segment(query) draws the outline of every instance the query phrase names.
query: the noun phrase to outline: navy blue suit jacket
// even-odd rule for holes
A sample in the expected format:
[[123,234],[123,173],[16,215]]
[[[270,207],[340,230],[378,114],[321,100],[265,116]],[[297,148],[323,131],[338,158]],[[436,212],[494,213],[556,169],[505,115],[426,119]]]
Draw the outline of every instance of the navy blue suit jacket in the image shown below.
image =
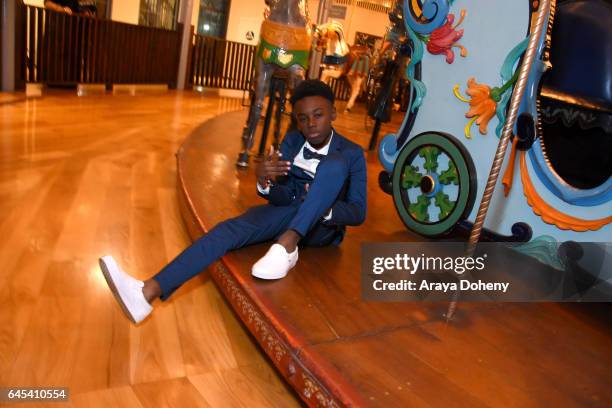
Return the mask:
[[[344,182],[344,187],[332,207],[332,218],[322,223],[333,226],[359,225],[364,222],[366,214],[366,199],[367,171],[363,148],[347,139],[335,131],[330,144],[328,155],[334,153],[338,154],[344,159],[348,169],[348,176]],[[293,166],[288,176],[279,179],[270,188],[269,194],[262,196],[268,200],[270,204],[279,206],[291,204],[305,194],[304,181],[299,175],[304,173],[299,168]],[[305,143],[305,139],[300,131],[295,130],[287,133],[280,146],[282,155],[281,159],[292,162]]]

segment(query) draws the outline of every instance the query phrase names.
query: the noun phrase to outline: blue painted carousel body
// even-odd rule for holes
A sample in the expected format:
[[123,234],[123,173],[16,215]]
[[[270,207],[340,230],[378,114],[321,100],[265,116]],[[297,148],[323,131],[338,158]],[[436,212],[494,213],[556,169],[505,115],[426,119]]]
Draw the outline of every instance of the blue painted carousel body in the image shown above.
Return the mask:
[[525,252],[557,267],[557,245],[569,241],[602,243],[604,268],[612,270],[612,255],[608,244],[612,239],[612,37],[609,22],[612,18],[612,5],[604,0],[581,0],[551,1],[551,7],[543,10],[539,1],[445,0],[403,0],[404,41],[411,47],[411,61],[406,71],[412,88],[410,107],[398,132],[384,137],[379,146],[379,158],[385,170],[381,175],[381,187],[392,195],[399,215],[409,229],[427,237],[443,237],[462,229],[469,230],[476,217],[502,132],[511,98],[538,13],[544,13],[545,28],[537,40],[536,52],[513,128],[511,144],[505,152],[501,173],[491,197],[481,239],[522,241]]

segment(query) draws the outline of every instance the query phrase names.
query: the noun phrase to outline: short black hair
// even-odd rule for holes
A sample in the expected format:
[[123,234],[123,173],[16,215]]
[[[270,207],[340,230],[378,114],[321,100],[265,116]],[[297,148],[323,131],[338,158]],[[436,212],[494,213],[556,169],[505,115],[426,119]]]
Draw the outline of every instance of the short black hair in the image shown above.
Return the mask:
[[300,100],[306,97],[313,96],[320,96],[325,98],[329,100],[333,106],[335,98],[333,91],[328,85],[321,81],[316,79],[310,80],[304,80],[299,83],[295,88],[290,99],[291,106],[293,106]]

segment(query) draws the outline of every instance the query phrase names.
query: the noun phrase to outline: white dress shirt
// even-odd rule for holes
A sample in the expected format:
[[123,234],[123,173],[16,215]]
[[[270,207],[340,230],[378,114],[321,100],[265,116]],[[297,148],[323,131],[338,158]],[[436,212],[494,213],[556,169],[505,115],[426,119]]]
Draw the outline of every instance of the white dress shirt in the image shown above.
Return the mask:
[[[300,168],[314,179],[320,160],[316,158],[308,159],[308,160],[304,158],[303,150],[306,148],[321,155],[328,155],[330,145],[334,135],[334,130],[332,129],[330,137],[327,144],[318,149],[313,148],[307,140],[300,149],[298,153],[293,160],[292,164]],[[270,186],[263,187],[258,182],[256,186],[259,192],[264,195],[268,195],[270,190]],[[331,208],[329,212],[323,219],[326,220],[331,219],[332,213]]]

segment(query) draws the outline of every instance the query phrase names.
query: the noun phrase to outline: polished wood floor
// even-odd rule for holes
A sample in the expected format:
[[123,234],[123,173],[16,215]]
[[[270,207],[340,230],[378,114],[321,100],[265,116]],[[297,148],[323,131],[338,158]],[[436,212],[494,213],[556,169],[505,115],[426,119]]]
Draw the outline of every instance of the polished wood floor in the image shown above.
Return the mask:
[[[142,278],[153,274],[189,243],[177,206],[175,152],[188,134],[200,123],[223,112],[242,109],[240,100],[206,97],[193,93],[168,93],[137,96],[112,96],[78,97],[71,93],[58,93],[24,101],[7,94],[0,106],[0,386],[61,386],[70,388],[70,407],[155,407],[300,406],[299,398],[285,385],[206,275],[193,279],[163,305],[142,326],[134,327],[122,316],[97,268],[97,257],[113,253],[130,272]],[[345,116],[342,123],[364,124],[364,115]]]
[[[8,95],[0,103],[0,158],[0,386],[69,386],[71,403],[51,406],[98,407],[289,407],[301,405],[298,397],[286,386],[205,273],[187,284],[138,328],[131,325],[118,309],[97,267],[97,257],[110,252],[132,273],[143,278],[152,274],[190,243],[178,210],[175,153],[184,140],[206,120],[225,112],[242,109],[239,100],[174,93],[140,95],[77,97],[72,94],[50,94],[41,99],[22,101]],[[367,315],[355,305],[358,279],[345,288],[339,285],[350,271],[359,242],[404,240],[407,233],[393,211],[391,201],[376,188],[375,176],[378,170],[374,153],[369,154],[370,217],[363,227],[352,229],[339,257],[330,247],[320,259],[311,258],[313,275],[298,272],[310,268],[304,259],[288,278],[275,285],[287,286],[296,281],[312,292],[317,279],[325,285],[320,295],[342,288],[328,303],[319,304],[315,293],[274,290],[274,285],[259,285],[260,294],[271,303],[290,305],[280,312],[285,316],[298,309],[313,317],[293,322],[307,334],[310,347],[303,354],[320,356],[345,375],[345,380],[361,386],[371,404],[388,407],[390,399],[401,395],[416,406],[562,406],[608,406],[612,396],[609,385],[611,361],[610,338],[609,314],[600,319],[581,305],[509,305],[481,307],[466,305],[458,311],[460,326],[449,327],[419,305],[387,314],[387,305],[371,304]],[[203,143],[203,156],[217,168],[231,168],[234,185],[228,185],[225,200],[238,188],[253,190],[252,172],[239,172],[233,167],[233,155]],[[340,116],[335,126],[365,147],[370,137],[363,113],[359,111]],[[264,252],[261,246],[241,251],[246,266]],[[231,123],[232,134],[218,134],[236,144],[241,123]],[[240,206],[250,205],[254,196],[241,195],[230,203]],[[229,205],[211,215],[222,218],[237,210]],[[406,349],[398,360],[388,344],[399,344]],[[400,115],[395,115],[394,122],[384,126],[381,135],[397,127]],[[202,180],[202,188],[209,189],[215,180]],[[376,361],[393,360],[387,367],[377,367]],[[378,336],[362,335],[374,327]],[[224,175],[212,174],[223,182]]]

